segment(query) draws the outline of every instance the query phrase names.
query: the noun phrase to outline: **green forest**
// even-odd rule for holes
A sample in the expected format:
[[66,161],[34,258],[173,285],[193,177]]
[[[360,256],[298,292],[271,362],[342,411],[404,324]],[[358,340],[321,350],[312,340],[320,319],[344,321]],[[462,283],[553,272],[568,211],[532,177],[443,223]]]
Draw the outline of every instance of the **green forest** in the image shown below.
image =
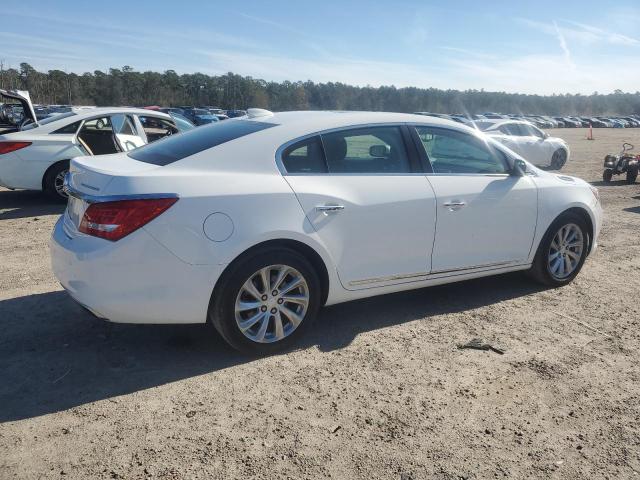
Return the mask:
[[624,115],[640,113],[640,92],[626,93],[619,91],[607,94],[594,93],[589,95],[574,94],[538,95],[472,90],[461,91],[411,87],[397,88],[393,86],[365,87],[353,86],[340,83],[317,83],[310,81],[280,82],[268,81],[230,73],[214,76],[199,73],[179,74],[170,69],[164,72],[138,71],[129,66],[79,74],[55,70],[40,72],[27,63],[21,63],[19,68],[0,68],[0,88],[29,90],[34,103],[109,106],[140,106],[157,105],[164,106],[197,105],[215,106],[226,109],[254,107],[266,108],[275,111],[314,109],[361,110],[407,112],[423,111],[472,114],[490,111],[494,112],[553,115]]

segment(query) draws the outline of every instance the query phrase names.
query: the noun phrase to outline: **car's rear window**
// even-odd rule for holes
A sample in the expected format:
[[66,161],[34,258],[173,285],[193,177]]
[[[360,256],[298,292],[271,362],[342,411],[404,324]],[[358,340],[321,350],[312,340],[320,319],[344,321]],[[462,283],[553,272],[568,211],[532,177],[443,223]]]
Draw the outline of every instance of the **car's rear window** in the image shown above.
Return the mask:
[[127,154],[133,159],[147,163],[164,166],[205,150],[227,142],[277,125],[277,124],[243,120],[227,120],[203,126],[180,134],[171,136],[156,142],[146,145]]

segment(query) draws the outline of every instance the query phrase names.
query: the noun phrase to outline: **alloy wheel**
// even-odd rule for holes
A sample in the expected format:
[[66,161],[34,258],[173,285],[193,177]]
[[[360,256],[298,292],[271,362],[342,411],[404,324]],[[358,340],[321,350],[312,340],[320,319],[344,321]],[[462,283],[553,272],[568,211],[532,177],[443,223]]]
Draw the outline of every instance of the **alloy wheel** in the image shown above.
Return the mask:
[[54,179],[54,187],[57,194],[66,199],[67,195],[65,191],[64,190],[64,181],[65,177],[68,172],[68,170],[63,170],[59,172],[58,173]]
[[573,222],[562,226],[555,234],[551,243],[548,254],[548,270],[553,277],[558,280],[563,280],[569,277],[577,268],[580,263],[584,250],[584,239],[581,228]]
[[244,336],[257,343],[271,343],[279,341],[292,334],[301,323],[306,315],[310,299],[309,288],[306,280],[298,270],[286,265],[271,265],[258,270],[247,279],[240,289],[236,298],[235,307],[235,318],[237,326]]

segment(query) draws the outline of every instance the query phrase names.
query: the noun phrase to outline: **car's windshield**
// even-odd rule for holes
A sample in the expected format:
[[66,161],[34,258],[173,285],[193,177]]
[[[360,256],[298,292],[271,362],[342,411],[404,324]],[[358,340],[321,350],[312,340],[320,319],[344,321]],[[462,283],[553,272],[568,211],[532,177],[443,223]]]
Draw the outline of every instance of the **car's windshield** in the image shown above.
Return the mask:
[[33,129],[41,126],[59,121],[77,114],[74,112],[67,112],[61,114],[46,118],[42,120],[39,120],[37,124],[33,123],[26,125],[22,128],[23,131]]

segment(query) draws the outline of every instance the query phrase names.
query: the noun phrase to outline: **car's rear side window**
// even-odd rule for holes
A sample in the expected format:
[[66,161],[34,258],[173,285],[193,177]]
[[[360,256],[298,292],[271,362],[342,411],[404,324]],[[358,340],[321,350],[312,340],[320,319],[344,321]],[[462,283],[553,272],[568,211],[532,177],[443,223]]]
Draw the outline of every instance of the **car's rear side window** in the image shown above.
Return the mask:
[[164,166],[205,150],[244,136],[269,128],[277,126],[277,124],[245,120],[231,120],[202,126],[178,135],[173,135],[162,140],[146,145],[127,154],[133,159],[147,163]]
[[296,143],[288,147],[282,154],[282,161],[287,173],[327,173],[327,166],[325,160],[321,142],[319,136],[315,136]]

